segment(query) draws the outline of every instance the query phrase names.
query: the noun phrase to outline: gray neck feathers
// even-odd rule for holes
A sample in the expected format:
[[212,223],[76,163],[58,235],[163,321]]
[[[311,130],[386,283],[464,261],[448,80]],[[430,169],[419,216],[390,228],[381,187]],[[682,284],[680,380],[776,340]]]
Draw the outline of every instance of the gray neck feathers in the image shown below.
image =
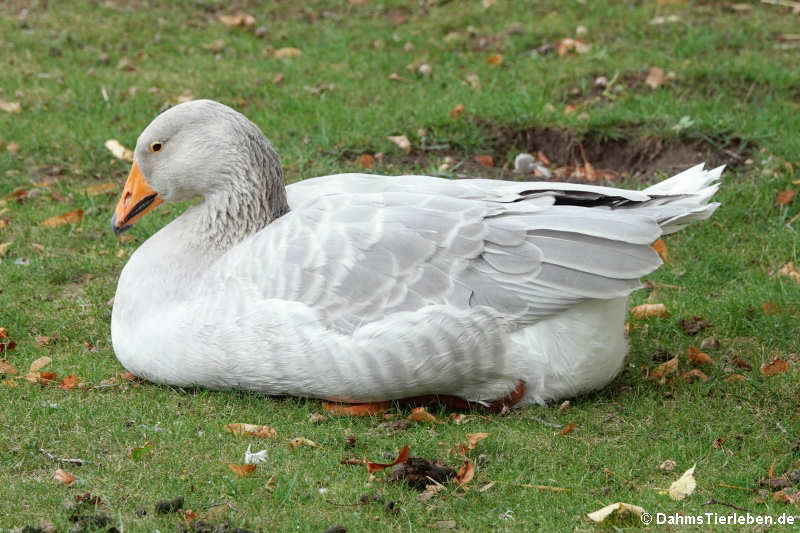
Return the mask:
[[228,175],[227,187],[210,195],[204,203],[204,211],[200,225],[205,245],[209,245],[221,251],[229,248],[254,233],[258,232],[271,222],[289,211],[280,159],[271,144],[256,126],[248,121],[242,131],[242,141],[231,160],[226,170]]

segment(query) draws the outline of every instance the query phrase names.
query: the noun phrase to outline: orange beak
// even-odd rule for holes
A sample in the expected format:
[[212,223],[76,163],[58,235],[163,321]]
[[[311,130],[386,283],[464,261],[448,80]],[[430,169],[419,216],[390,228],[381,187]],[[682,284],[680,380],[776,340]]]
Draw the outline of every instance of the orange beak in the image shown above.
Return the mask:
[[163,202],[156,192],[149,185],[139,168],[135,159],[123,190],[122,196],[117,205],[111,220],[112,229],[117,236],[128,229],[145,214]]

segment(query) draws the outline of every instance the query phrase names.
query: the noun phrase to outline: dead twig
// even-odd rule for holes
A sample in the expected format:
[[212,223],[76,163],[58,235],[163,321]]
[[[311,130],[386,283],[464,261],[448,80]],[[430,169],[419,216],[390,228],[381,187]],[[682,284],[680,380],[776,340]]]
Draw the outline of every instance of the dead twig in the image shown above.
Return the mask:
[[59,458],[43,449],[39,449],[39,452],[44,455],[51,460],[60,463],[74,464],[78,466],[82,466],[85,461],[81,459],[73,458]]
[[715,505],[720,505],[725,506],[741,511],[750,513],[753,511],[729,503],[717,500],[712,498],[712,499],[700,505],[702,506]]

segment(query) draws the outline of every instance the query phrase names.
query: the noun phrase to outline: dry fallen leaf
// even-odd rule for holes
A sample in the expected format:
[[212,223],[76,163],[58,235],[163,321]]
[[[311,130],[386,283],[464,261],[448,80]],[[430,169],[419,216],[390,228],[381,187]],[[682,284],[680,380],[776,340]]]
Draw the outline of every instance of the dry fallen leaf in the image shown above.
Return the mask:
[[58,482],[64,485],[69,485],[76,479],[70,473],[62,469],[57,469],[55,472],[54,477]]
[[464,110],[464,105],[459,103],[451,109],[449,115],[451,119],[455,119],[456,118],[462,114]]
[[306,438],[301,437],[297,437],[289,441],[289,447],[292,449],[302,446],[311,447],[320,447],[317,443]]
[[400,148],[407,154],[411,152],[411,144],[409,140],[404,134],[400,136],[388,136],[387,139],[395,144]]
[[263,439],[268,438],[276,438],[277,434],[275,430],[269,426],[263,425],[258,425],[243,423],[233,423],[225,425],[225,430],[239,436],[252,436]]
[[482,433],[466,434],[469,449],[474,449],[478,442],[488,437],[491,434],[484,432],[480,432]]
[[0,257],[2,257],[13,243],[13,241],[7,241],[9,242],[1,243],[0,246]]
[[486,167],[494,167],[494,161],[492,155],[482,154],[480,155],[475,155],[474,160],[480,165]]
[[669,497],[674,500],[681,500],[692,494],[696,488],[696,481],[693,475],[695,470],[696,465],[694,465],[685,472],[677,481],[673,482],[668,490]]
[[800,271],[798,271],[793,262],[788,262],[781,267],[778,272],[779,275],[786,276],[790,278],[796,282],[800,283]]
[[652,88],[652,89],[656,89],[665,83],[666,79],[666,74],[661,68],[657,67],[652,67],[649,72],[645,80],[645,84]]
[[691,369],[691,370],[684,372],[681,376],[689,382],[692,378],[698,378],[704,382],[707,382],[709,378],[701,370],[697,369]]
[[504,58],[502,54],[495,54],[488,57],[487,61],[489,64],[497,66],[503,63]]
[[786,372],[788,369],[788,362],[779,358],[775,358],[772,362],[762,364],[760,368],[760,373],[765,376],[773,376],[782,373]]
[[37,359],[31,363],[28,374],[25,376],[26,380],[32,383],[38,383],[42,378],[40,370],[52,362],[52,358],[44,356]]
[[456,425],[460,425],[465,423],[468,421],[467,416],[462,413],[451,413],[448,418],[448,419],[456,424]]
[[318,424],[327,421],[327,417],[321,414],[314,412],[316,413],[312,413],[309,417],[309,422],[313,424]]
[[766,302],[762,304],[762,308],[765,315],[770,315],[778,313],[781,311],[781,307],[774,303],[770,302]]
[[253,473],[256,469],[256,464],[235,464],[226,462],[231,471],[240,477],[244,477],[249,475]]
[[0,110],[10,113],[21,113],[22,109],[20,102],[10,102],[0,101]]
[[643,508],[635,505],[619,502],[611,504],[591,513],[587,513],[587,517],[591,520],[597,523],[603,522],[607,517],[616,512],[621,516],[629,514],[633,514],[637,516],[641,516],[646,512]]
[[298,57],[302,55],[302,51],[300,49],[292,47],[284,47],[286,48],[281,48],[274,51],[273,56],[276,58],[294,58]]
[[677,465],[676,461],[668,459],[664,461],[659,465],[659,470],[663,473],[671,473]]
[[652,247],[658,254],[661,257],[662,261],[667,262],[668,258],[668,252],[667,247],[663,239],[659,239],[653,243]]
[[391,406],[391,402],[378,402],[352,405],[333,402],[322,401],[322,407],[332,415],[337,416],[374,416],[382,413],[388,410]]
[[776,196],[776,205],[786,205],[791,203],[797,191],[791,190],[785,190],[780,192]]
[[105,142],[106,148],[111,152],[114,157],[121,160],[129,163],[133,163],[133,151],[123,146],[120,142],[115,139],[110,139]]
[[359,158],[359,166],[362,168],[367,168],[371,169],[375,167],[375,159],[373,155],[367,153],[363,153]]
[[41,226],[53,228],[70,224],[76,224],[81,221],[84,213],[82,209],[79,209],[71,211],[46,219],[40,223]]
[[406,444],[401,450],[397,458],[391,463],[384,464],[371,462],[364,460],[368,473],[374,473],[383,470],[383,469],[397,465],[397,464],[405,462],[408,457],[409,448]]
[[669,313],[666,307],[662,302],[657,304],[642,304],[634,307],[630,310],[634,317],[640,319],[650,317],[668,317]]
[[455,483],[460,487],[465,488],[466,484],[472,480],[474,476],[474,468],[472,464],[469,460],[466,460],[462,466],[458,471],[454,479]]
[[707,354],[693,347],[689,347],[688,352],[688,360],[695,365],[712,364],[713,362],[712,358]]
[[64,390],[69,390],[75,387],[78,383],[78,377],[74,374],[65,377],[59,382],[59,387]]
[[16,368],[12,365],[8,363],[6,359],[0,359],[0,375],[16,375],[18,372]]
[[556,40],[556,49],[559,57],[564,57],[569,52],[573,50],[579,54],[584,54],[589,52],[593,46],[580,39],[566,38]]
[[675,372],[678,370],[678,357],[674,357],[664,363],[663,363],[657,367],[650,373],[650,377],[654,379],[659,379]]
[[413,409],[410,415],[405,419],[412,421],[423,423],[434,423],[439,421],[435,416],[431,414],[423,407],[418,407]]
[[217,17],[220,22],[230,28],[241,27],[249,27],[255,25],[255,18],[249,14],[243,13],[238,13],[231,15],[220,15]]

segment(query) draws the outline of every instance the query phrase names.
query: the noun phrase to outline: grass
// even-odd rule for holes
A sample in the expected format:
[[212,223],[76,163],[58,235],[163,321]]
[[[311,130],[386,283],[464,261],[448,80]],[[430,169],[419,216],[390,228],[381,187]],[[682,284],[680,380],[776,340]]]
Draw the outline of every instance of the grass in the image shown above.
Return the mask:
[[[0,113],[0,198],[20,187],[39,190],[23,201],[4,200],[0,243],[11,242],[0,262],[0,323],[18,345],[3,356],[23,373],[41,355],[51,356],[49,370],[97,384],[123,371],[110,349],[109,303],[126,256],[181,209],[165,205],[136,225],[128,241],[115,240],[107,225],[128,166],[110,157],[102,143],[115,137],[128,147],[162,107],[186,92],[234,105],[259,124],[281,153],[288,180],[359,169],[354,154],[384,152],[393,167],[378,166],[379,172],[438,171],[440,155],[405,159],[385,136],[406,134],[418,146],[418,128],[426,128],[431,143],[447,143],[454,154],[468,156],[493,150],[492,128],[564,127],[593,138],[740,139],[750,143],[752,162],[727,171],[718,198],[724,205],[711,220],[668,238],[670,261],[650,278],[658,288],[636,293],[632,303],[663,302],[672,313],[669,319],[632,320],[631,351],[624,371],[607,390],[573,400],[569,410],[533,406],[501,417],[471,414],[468,424],[415,424],[394,435],[378,427],[379,419],[332,418],[316,426],[307,421],[321,403],[303,399],[269,399],[237,392],[185,391],[143,383],[67,391],[25,383],[0,384],[0,529],[34,525],[45,518],[65,532],[72,527],[64,504],[85,491],[103,497],[99,509],[124,531],[173,531],[181,518],[152,512],[155,501],[182,495],[194,511],[227,502],[210,520],[261,531],[321,531],[337,523],[352,531],[421,531],[453,519],[458,531],[557,531],[642,527],[633,521],[596,527],[584,515],[616,500],[640,505],[653,513],[733,512],[729,507],[702,505],[713,498],[772,517],[798,509],[734,486],[755,489],[774,461],[776,475],[797,467],[800,285],[774,271],[798,257],[798,202],[776,206],[775,193],[793,187],[800,144],[800,100],[797,52],[775,36],[797,33],[798,17],[778,7],[755,3],[745,11],[710,2],[499,2],[487,9],[478,2],[382,2],[236,3],[268,30],[265,38],[216,22],[216,14],[233,12],[222,2],[11,2],[0,4],[1,100],[21,102],[21,114]],[[496,481],[487,492],[448,489],[425,503],[410,488],[369,480],[364,469],[338,464],[344,456],[383,461],[408,443],[414,455],[461,464],[448,450],[480,430],[492,433],[470,454],[476,465],[476,486]],[[686,350],[708,334],[720,339],[705,383],[673,379],[663,385],[643,377],[640,369],[664,362],[663,350],[679,355],[682,369],[688,369]],[[574,34],[579,24],[588,29],[589,54],[532,56],[529,50]],[[241,463],[246,445],[268,448],[270,459],[251,476],[238,479],[223,462]],[[697,462],[698,492],[678,503],[658,492]],[[279,438],[266,441],[231,436],[222,428],[233,421],[274,426]],[[65,466],[77,480],[67,487],[52,480],[57,464],[38,452],[85,458],[85,466]],[[588,100],[596,76],[628,80],[612,99]],[[82,223],[50,229],[39,225],[43,219],[80,207],[85,212]],[[655,91],[634,80],[655,65],[676,77]],[[699,314],[713,326],[698,336],[685,335],[676,320]],[[757,369],[777,356],[792,361],[787,373],[765,378]],[[356,505],[361,495],[378,493],[400,509],[388,514],[380,503]],[[276,60],[270,51],[291,46],[303,50],[300,58]],[[88,196],[86,186],[115,182],[113,194]],[[418,59],[431,64],[429,79],[404,68]],[[288,449],[289,438],[311,438],[322,447]],[[140,461],[132,461],[129,451],[150,441],[154,448]],[[522,146],[505,146],[495,157],[504,165]],[[578,426],[565,437],[540,420]],[[675,473],[662,475],[658,465],[668,458],[678,462]],[[525,483],[569,488],[568,492],[538,491]],[[679,15],[680,22],[653,25],[653,18]],[[753,371],[733,368],[733,356],[752,364]],[[448,114],[458,102],[467,110],[456,120]],[[204,47],[218,39],[225,41],[219,54]],[[673,128],[686,115],[693,124],[680,132]],[[310,92],[319,83],[335,84],[333,91]],[[745,383],[725,379],[734,371],[746,375]],[[501,66],[486,61],[494,53],[504,54]],[[764,314],[762,303],[778,305],[779,312]],[[481,79],[478,91],[466,79],[471,73]],[[48,346],[37,345],[37,334],[52,338]],[[136,71],[117,68],[126,57]],[[728,530],[720,525],[695,530]]]

